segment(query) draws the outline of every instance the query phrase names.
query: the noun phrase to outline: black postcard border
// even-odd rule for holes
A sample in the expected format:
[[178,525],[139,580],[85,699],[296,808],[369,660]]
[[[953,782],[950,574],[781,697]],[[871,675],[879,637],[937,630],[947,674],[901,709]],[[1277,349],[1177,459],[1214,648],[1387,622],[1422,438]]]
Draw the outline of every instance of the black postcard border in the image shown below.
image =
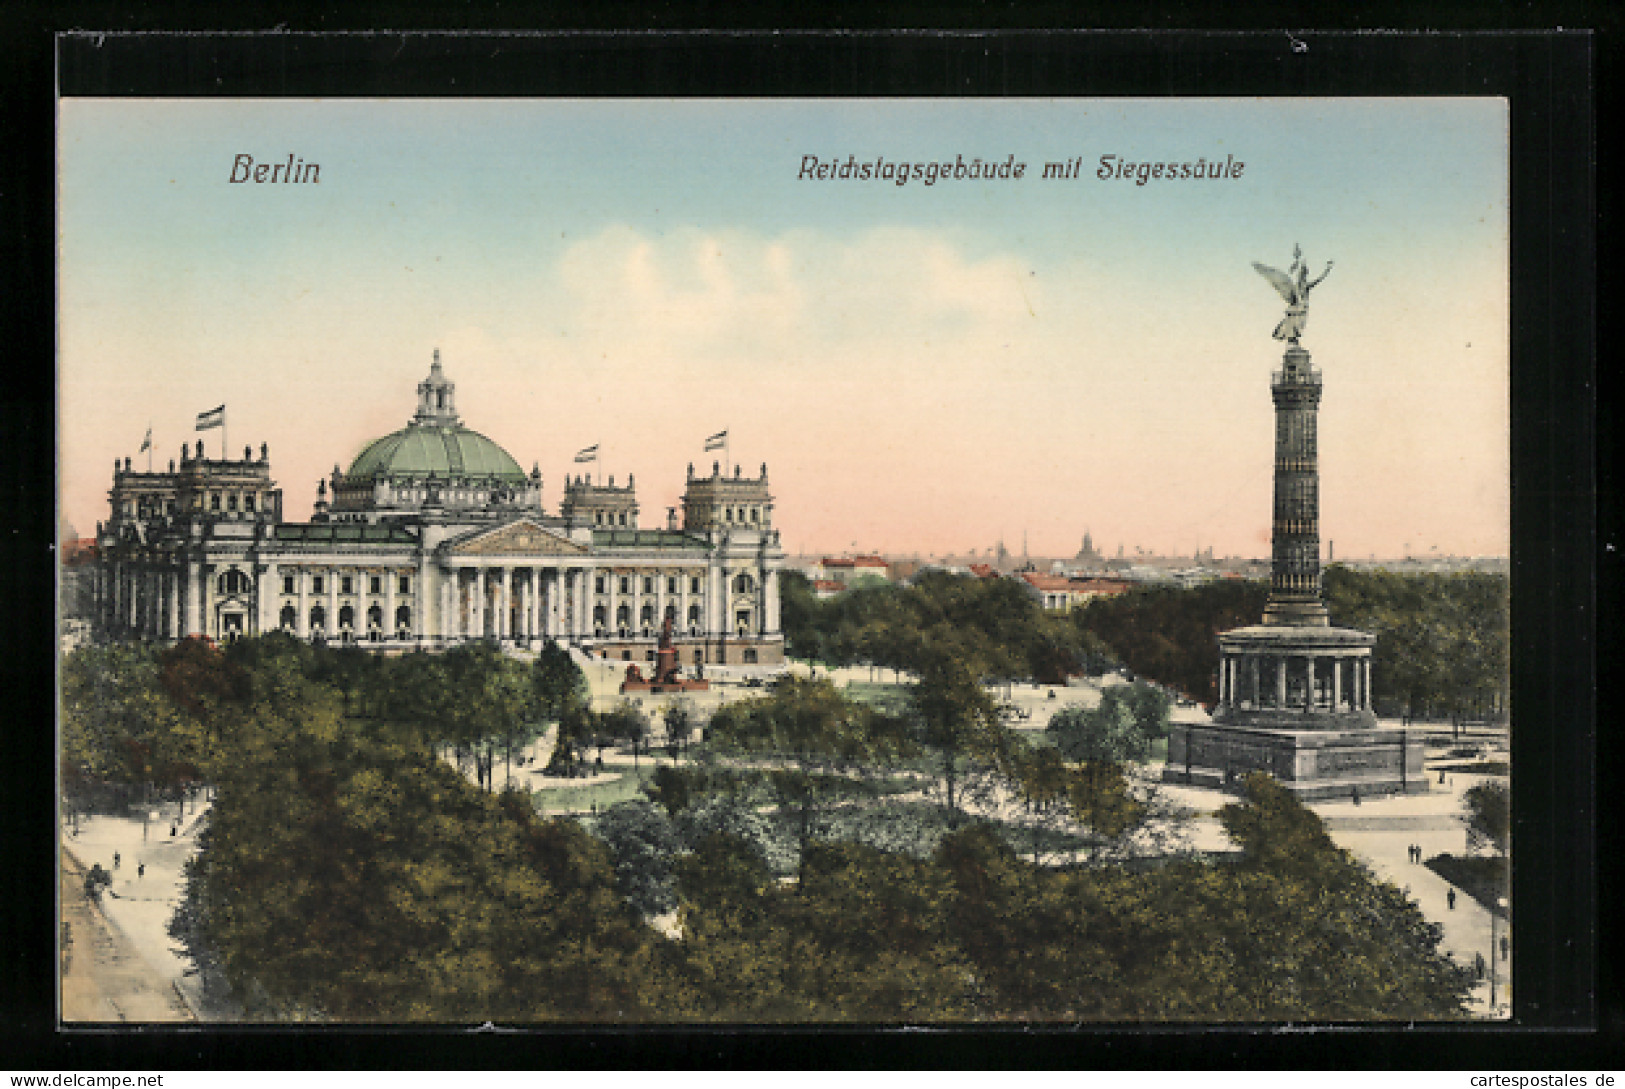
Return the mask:
[[[1164,1069],[1186,1066],[1528,1066],[1550,1046],[1566,1068],[1619,1031],[1618,984],[1599,952],[1614,928],[1598,928],[1598,892],[1618,837],[1596,820],[1611,753],[1596,750],[1599,576],[1617,589],[1612,480],[1610,429],[1598,427],[1596,173],[1610,153],[1595,146],[1596,34],[1538,29],[1386,34],[1333,31],[997,31],[445,33],[180,33],[72,33],[91,24],[37,19],[5,54],[2,94],[24,151],[0,169],[8,261],[0,301],[10,348],[22,359],[0,408],[5,435],[6,595],[14,621],[4,657],[6,692],[23,694],[9,770],[8,868],[13,874],[55,872],[51,767],[53,691],[54,480],[54,87],[63,93],[159,96],[313,95],[826,96],[1505,95],[1512,123],[1514,650],[1517,970],[1514,1025],[1455,1027],[1044,1026],[896,1029],[558,1029],[513,1034],[442,1030],[154,1030],[106,1033],[55,1029],[52,898],[7,902],[7,933],[31,936],[6,963],[3,1009],[9,1027],[67,1066],[444,1068],[453,1066],[698,1067],[789,1065],[888,1067],[1094,1066]],[[106,29],[162,22],[149,13],[94,23]],[[329,29],[339,21],[326,15],[299,23],[298,31]]]

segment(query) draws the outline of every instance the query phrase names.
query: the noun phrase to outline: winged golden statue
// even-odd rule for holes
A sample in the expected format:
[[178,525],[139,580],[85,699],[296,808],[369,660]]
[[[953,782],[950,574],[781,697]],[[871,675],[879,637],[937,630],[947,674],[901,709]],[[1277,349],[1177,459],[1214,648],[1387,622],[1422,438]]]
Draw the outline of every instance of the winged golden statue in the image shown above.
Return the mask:
[[1307,269],[1301,258],[1301,246],[1295,245],[1292,265],[1286,273],[1255,261],[1251,266],[1269,281],[1287,303],[1287,312],[1272,334],[1274,339],[1287,341],[1296,346],[1306,324],[1309,296],[1312,289],[1327,277],[1334,263],[1329,260],[1323,273],[1314,280],[1308,280]]

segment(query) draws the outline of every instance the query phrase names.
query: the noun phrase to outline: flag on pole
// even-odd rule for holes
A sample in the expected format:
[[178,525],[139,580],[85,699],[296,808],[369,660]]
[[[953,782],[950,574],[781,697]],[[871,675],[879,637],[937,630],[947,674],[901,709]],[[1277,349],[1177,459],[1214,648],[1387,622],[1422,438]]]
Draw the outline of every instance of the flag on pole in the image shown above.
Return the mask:
[[726,429],[709,437],[705,440],[704,451],[711,451],[725,448],[728,434]]
[[151,449],[152,441],[152,428],[149,426],[138,452],[144,452]]
[[581,450],[575,455],[574,460],[577,463],[596,462],[598,455],[599,445],[595,444]]
[[196,430],[205,430],[225,426],[225,404],[216,408],[199,414],[196,419]]

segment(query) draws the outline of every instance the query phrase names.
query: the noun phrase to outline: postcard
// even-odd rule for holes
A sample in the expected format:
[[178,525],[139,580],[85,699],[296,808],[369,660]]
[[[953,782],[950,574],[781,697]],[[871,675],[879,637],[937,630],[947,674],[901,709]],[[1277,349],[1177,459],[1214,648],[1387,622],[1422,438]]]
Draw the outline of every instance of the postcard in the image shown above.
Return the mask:
[[1501,97],[1103,99],[65,98],[58,102],[62,1022],[661,1024],[1255,1023],[1503,1020],[1512,1008],[1508,592],[1511,542],[1509,108]]

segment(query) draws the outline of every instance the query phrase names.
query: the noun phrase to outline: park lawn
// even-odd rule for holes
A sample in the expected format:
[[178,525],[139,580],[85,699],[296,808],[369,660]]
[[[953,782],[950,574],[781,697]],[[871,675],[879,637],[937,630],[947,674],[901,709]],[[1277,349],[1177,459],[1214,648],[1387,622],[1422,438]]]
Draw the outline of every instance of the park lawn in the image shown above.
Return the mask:
[[641,763],[637,768],[625,767],[619,777],[612,782],[543,788],[532,790],[532,799],[537,812],[544,815],[571,812],[590,812],[594,806],[601,810],[618,803],[645,796],[641,788],[653,778],[656,764],[651,760]]

